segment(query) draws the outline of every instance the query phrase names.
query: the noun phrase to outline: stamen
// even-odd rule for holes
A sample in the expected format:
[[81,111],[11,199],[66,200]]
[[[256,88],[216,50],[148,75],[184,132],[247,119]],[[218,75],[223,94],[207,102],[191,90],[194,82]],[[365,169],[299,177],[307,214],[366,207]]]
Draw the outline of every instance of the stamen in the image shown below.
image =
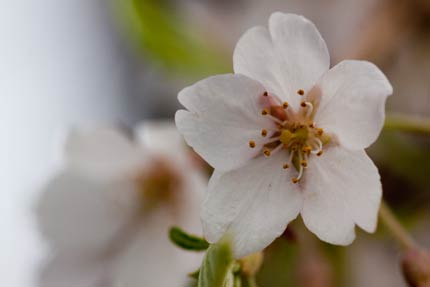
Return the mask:
[[303,175],[303,173],[304,169],[302,165],[300,165],[299,172],[298,176],[294,178],[292,178],[292,182],[294,183],[298,183]]
[[262,110],[261,113],[263,115],[268,115],[269,114],[269,110],[266,108]]
[[278,152],[283,146],[282,144],[279,144],[276,148],[271,151],[271,154],[274,154]]
[[304,90],[302,89],[300,89],[296,92],[301,96],[305,95],[304,94]]
[[284,164],[283,167],[283,169],[288,169],[289,168],[289,164]]
[[267,97],[268,96],[268,92],[266,90],[263,94],[264,97]]
[[269,114],[263,114],[262,112],[263,115],[271,119],[275,122],[279,124],[280,125],[282,126],[280,127],[278,128],[281,128],[284,124],[284,122],[283,122],[277,118]]
[[276,142],[280,140],[280,137],[275,137],[273,138],[268,138],[266,142],[262,143],[264,145],[270,144]]
[[284,109],[288,108],[289,105],[288,102],[283,102],[282,106]]
[[305,146],[302,148],[302,152],[308,154],[312,151],[312,148],[309,146]]
[[306,107],[306,102],[304,101],[301,102],[301,107],[304,107],[302,108]]
[[305,104],[308,108],[306,116],[309,117],[310,117],[311,113],[312,115],[313,109],[313,104],[309,102],[305,102]]
[[315,127],[315,123],[313,123],[309,124],[309,126],[310,128],[314,128]]
[[267,131],[266,129],[262,129],[261,134],[263,137],[266,137],[268,132]]
[[292,149],[292,151],[290,151],[289,160],[288,159],[288,164],[292,164],[292,162],[295,151]]
[[249,147],[251,148],[255,148],[256,144],[255,141],[251,140],[250,142],[249,140]]
[[266,148],[265,148],[263,152],[263,154],[267,157],[268,157],[272,154],[271,153],[270,149]]
[[320,156],[323,154],[323,150],[321,150],[315,155]]
[[301,166],[305,168],[307,167],[307,161],[306,160],[302,160],[300,163]]
[[318,144],[318,148],[315,150],[310,151],[313,153],[311,154],[317,154],[322,151],[323,144],[322,143],[320,139],[316,138],[312,139]]
[[299,173],[297,177],[293,178],[292,177],[292,182],[296,184],[297,183],[299,182],[303,174],[303,172],[304,168],[301,166],[300,165]]
[[320,136],[323,134],[324,130],[322,128],[318,128],[317,130],[317,134]]

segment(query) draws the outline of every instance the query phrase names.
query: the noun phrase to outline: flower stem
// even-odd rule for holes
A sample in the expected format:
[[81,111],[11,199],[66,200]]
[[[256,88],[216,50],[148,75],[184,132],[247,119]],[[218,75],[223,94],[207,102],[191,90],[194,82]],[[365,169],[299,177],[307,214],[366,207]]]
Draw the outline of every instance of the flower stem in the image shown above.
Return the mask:
[[430,134],[430,118],[419,117],[415,117],[404,115],[397,114],[386,115],[385,125],[384,123],[384,129],[389,130],[396,130],[408,132],[426,134]]
[[406,250],[410,249],[416,246],[416,244],[414,240],[408,232],[399,221],[385,201],[382,201],[379,212],[379,217],[386,227],[392,234],[395,239],[400,243],[402,247]]

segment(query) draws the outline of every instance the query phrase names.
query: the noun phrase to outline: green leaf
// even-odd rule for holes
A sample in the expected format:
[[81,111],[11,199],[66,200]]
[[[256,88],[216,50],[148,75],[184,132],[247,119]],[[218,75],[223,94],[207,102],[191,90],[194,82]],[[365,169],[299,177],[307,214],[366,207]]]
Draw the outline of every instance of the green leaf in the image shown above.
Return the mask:
[[204,258],[200,271],[198,283],[198,287],[223,287],[228,280],[233,276],[232,269],[234,260],[230,244],[227,240],[223,240],[218,243],[210,246],[207,251]]
[[209,246],[209,243],[204,239],[197,236],[192,235],[188,234],[184,231],[181,229],[177,227],[172,227],[169,232],[169,236],[170,240],[178,246],[182,248],[187,250],[200,251],[206,250]]
[[181,75],[187,74],[191,76],[200,78],[207,75],[213,74],[224,73],[231,70],[227,55],[220,45],[204,31],[200,31],[199,27],[188,22],[170,5],[172,1],[150,0],[115,0],[116,5],[113,8],[117,15],[120,23],[125,31],[144,54],[146,60],[150,59],[155,61],[165,67],[167,72],[175,72]]

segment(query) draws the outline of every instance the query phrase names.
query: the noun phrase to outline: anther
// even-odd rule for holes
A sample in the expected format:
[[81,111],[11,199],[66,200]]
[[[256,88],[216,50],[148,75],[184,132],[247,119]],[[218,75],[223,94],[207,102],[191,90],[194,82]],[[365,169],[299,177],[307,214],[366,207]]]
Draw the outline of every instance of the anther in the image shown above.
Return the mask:
[[307,166],[307,161],[305,160],[301,160],[300,163],[301,166],[306,168]]
[[288,102],[283,102],[282,106],[284,109],[288,108],[289,105]]
[[322,128],[318,128],[317,130],[317,134],[320,136],[323,134],[324,130]]
[[263,94],[264,97],[267,97],[268,96],[268,92],[266,90]]
[[320,156],[323,154],[323,151],[321,150],[315,155]]
[[268,132],[267,131],[266,129],[262,129],[261,134],[263,137],[266,137]]
[[314,128],[315,127],[315,123],[313,123],[309,124],[309,126],[310,128]]
[[251,148],[255,148],[256,144],[255,141],[251,141],[253,140],[249,141],[249,147]]
[[307,109],[307,113],[306,116],[308,117],[312,114],[313,110],[313,104],[311,102],[307,102],[303,101],[301,103],[301,107],[305,108],[305,107],[309,108]]
[[292,182],[295,184],[299,182],[299,179],[294,177],[293,179],[292,177]]
[[271,153],[270,149],[266,148],[265,148],[263,152],[266,157],[268,157],[272,154]]
[[262,110],[261,114],[263,115],[267,115],[269,112],[267,108],[266,108]]
[[289,164],[284,164],[283,167],[283,169],[288,169],[289,168]]
[[301,96],[305,95],[304,94],[304,90],[300,89],[296,92]]
[[309,146],[304,146],[302,149],[303,152],[309,154],[311,152],[312,148]]

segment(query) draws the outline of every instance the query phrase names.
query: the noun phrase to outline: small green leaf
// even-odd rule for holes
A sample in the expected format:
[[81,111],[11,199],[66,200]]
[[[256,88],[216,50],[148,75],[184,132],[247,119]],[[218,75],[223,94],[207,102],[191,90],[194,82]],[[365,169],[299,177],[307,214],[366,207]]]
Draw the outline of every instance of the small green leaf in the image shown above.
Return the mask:
[[198,287],[223,287],[228,280],[233,276],[232,269],[234,260],[231,248],[229,242],[223,239],[222,241],[209,247],[205,255],[200,271],[198,283]]
[[188,234],[184,231],[177,227],[172,227],[169,232],[169,236],[170,240],[178,246],[182,248],[187,250],[200,251],[205,250],[209,247],[209,243],[204,239],[197,236],[192,235]]

